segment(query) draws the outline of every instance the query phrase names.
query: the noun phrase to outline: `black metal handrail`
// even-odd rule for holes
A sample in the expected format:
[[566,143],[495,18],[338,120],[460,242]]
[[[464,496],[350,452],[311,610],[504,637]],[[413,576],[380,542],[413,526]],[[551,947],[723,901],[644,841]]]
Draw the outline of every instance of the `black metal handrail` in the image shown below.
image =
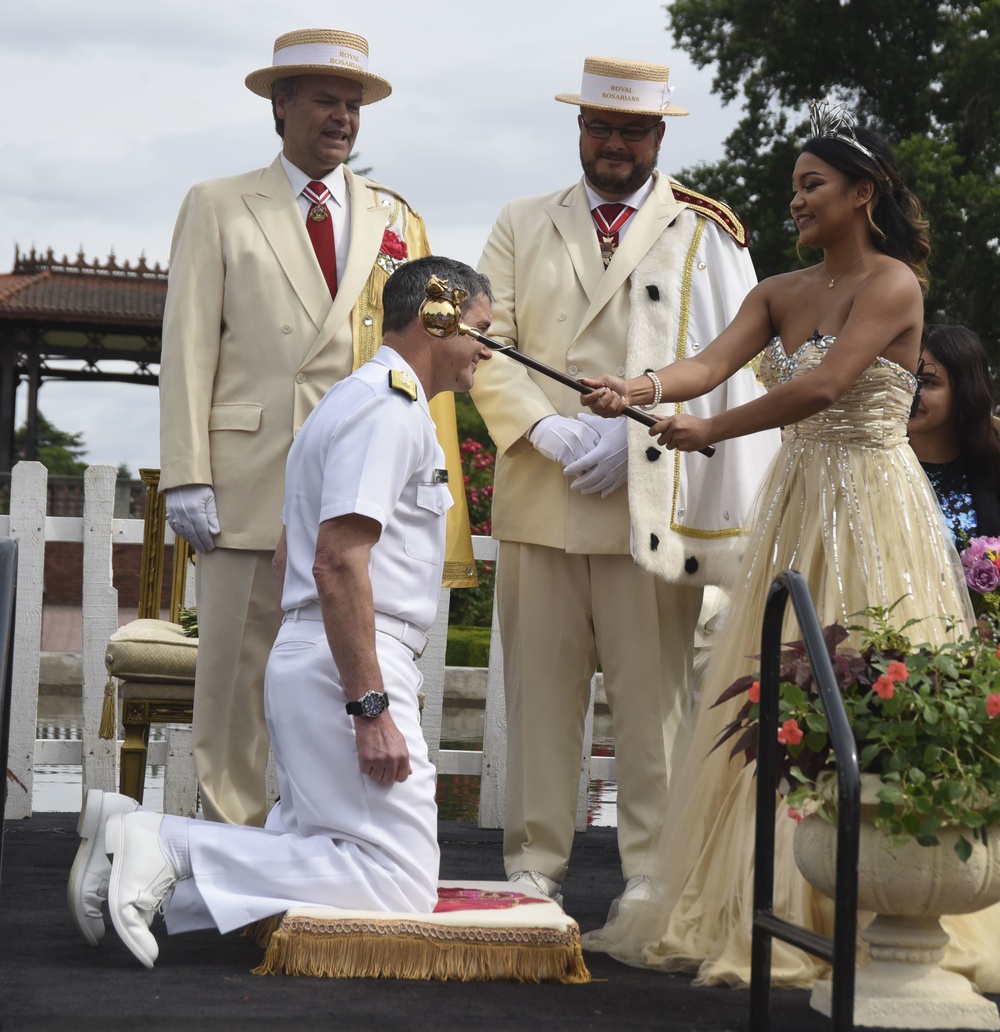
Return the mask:
[[[838,687],[818,617],[804,576],[793,570],[786,570],[773,581],[768,594],[762,626],[760,693],[758,736],[754,895],[750,995],[750,1025],[752,1032],[769,1032],[770,1021],[771,947],[775,937],[832,963],[831,1028],[837,1032],[853,1032],[857,905],[857,873],[860,821],[860,776],[856,743]],[[781,637],[785,608],[790,596],[826,716],[838,774],[838,802],[835,913],[834,935],[832,939],[777,917],[773,914],[775,805]]]
[[8,768],[10,716],[12,687],[17,565],[17,542],[10,537],[0,539],[0,674],[2,678],[0,685],[0,768],[3,772],[3,791],[2,795],[3,811],[0,815],[0,867],[2,867],[4,821],[9,783],[7,775]]

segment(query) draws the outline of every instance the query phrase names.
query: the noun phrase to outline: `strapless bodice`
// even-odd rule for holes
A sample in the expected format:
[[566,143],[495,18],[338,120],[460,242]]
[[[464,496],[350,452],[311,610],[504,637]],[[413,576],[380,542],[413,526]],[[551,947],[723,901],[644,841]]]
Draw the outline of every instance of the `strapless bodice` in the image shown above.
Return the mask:
[[[892,361],[879,357],[868,366],[833,405],[785,429],[786,435],[872,448],[895,447],[906,441],[906,427],[916,385],[915,376]],[[791,355],[786,352],[780,338],[776,336],[768,344],[761,356],[760,379],[768,390],[816,368],[836,341],[834,336],[817,334],[803,343]]]

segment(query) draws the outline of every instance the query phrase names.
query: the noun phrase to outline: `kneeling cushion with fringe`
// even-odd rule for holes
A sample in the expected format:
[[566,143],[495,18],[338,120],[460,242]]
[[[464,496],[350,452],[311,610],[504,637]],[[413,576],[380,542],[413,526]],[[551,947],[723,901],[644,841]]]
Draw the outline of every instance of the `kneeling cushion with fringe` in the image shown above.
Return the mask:
[[439,903],[432,914],[400,914],[306,906],[291,909],[281,918],[260,922],[247,932],[266,948],[266,954],[255,974],[287,974],[337,978],[366,977],[475,981],[502,980],[536,982],[589,983],[590,975],[583,960],[578,925],[552,900],[511,891],[509,882],[443,881],[439,883]]

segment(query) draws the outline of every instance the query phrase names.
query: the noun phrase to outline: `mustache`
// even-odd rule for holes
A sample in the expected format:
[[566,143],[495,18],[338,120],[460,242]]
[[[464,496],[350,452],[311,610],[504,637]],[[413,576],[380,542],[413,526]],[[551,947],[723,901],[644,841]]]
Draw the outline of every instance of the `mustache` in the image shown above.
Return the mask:
[[597,155],[598,158],[602,158],[619,161],[630,161],[634,164],[635,160],[632,154],[626,151],[617,151],[605,148],[600,150]]

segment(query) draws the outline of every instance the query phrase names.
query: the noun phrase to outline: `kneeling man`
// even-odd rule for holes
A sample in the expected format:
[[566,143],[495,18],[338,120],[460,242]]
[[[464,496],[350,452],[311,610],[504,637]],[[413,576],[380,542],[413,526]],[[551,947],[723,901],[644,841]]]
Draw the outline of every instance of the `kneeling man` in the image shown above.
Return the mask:
[[479,361],[490,357],[490,350],[468,336],[439,340],[422,329],[418,311],[432,274],[467,292],[461,319],[484,333],[489,329],[492,299],[488,280],[460,262],[432,256],[405,264],[393,273],[384,290],[383,345],[372,360],[330,390],[305,422],[288,455],[282,540],[274,564],[281,579],[284,620],[269,658],[265,680],[266,715],[277,767],[280,797],[263,830],[163,815],[137,808],[135,801],[114,793],[89,792],[78,825],[83,839],[70,877],[69,900],[74,922],[94,945],[105,933],[100,907],[105,893],[114,928],[137,959],[151,968],[159,950],[150,928],[154,912],[164,905],[169,933],[215,926],[223,933],[303,903],[379,911],[430,912],[436,904],[439,860],[434,772],[420,728],[417,695],[422,678],[415,664],[435,616],[443,562],[446,512],[452,503],[444,460],[427,404],[437,392],[469,390]]

